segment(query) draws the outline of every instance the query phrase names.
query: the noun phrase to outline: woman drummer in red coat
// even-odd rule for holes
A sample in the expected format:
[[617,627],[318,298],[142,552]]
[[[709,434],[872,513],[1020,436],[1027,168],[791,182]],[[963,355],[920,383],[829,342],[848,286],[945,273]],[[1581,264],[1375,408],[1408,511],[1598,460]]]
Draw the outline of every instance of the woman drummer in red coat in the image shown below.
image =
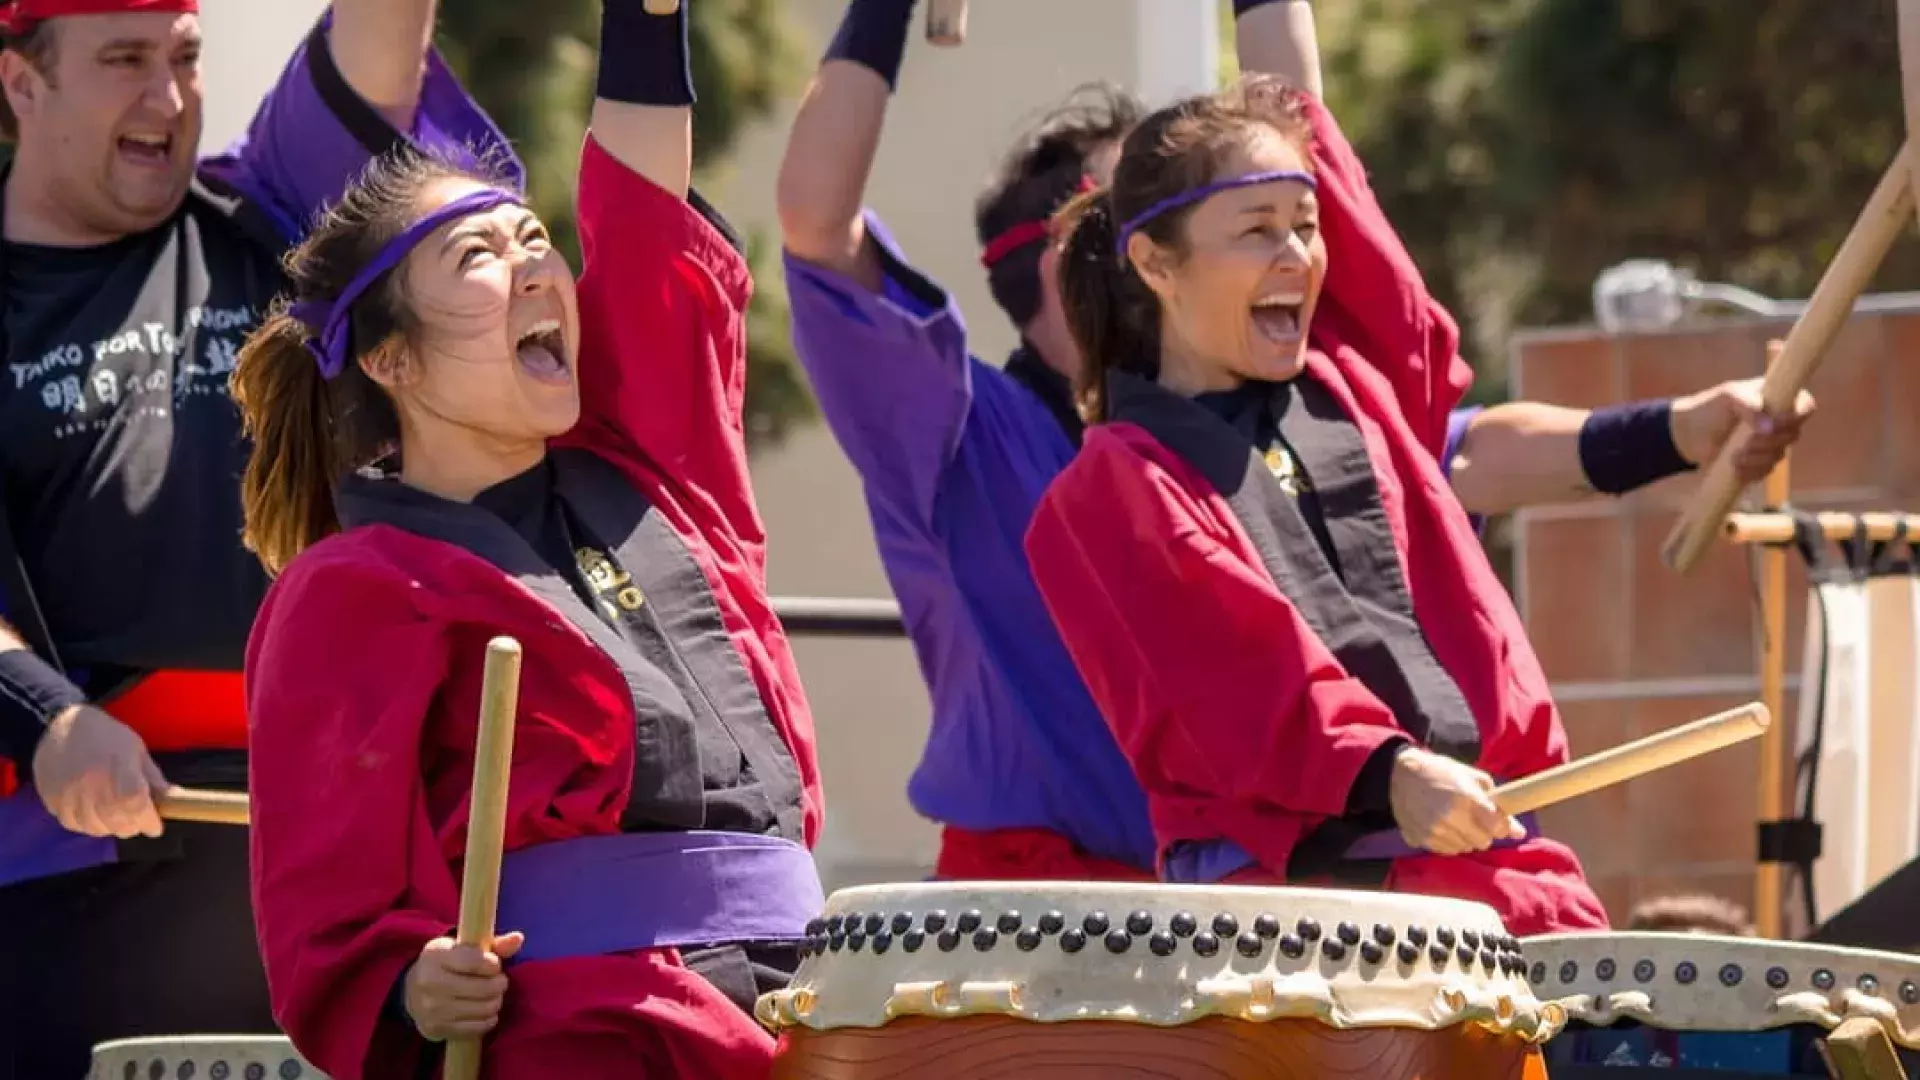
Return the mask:
[[[277,576],[248,648],[256,918],[277,1019],[304,1056],[337,1080],[414,1077],[446,1037],[484,1033],[487,1078],[765,1077],[774,1043],[750,1016],[755,996],[784,983],[823,896],[809,852],[822,813],[811,722],[790,651],[765,595],[763,527],[750,494],[741,416],[749,269],[725,224],[690,191],[686,16],[647,16],[638,0],[607,0],[599,92],[579,169],[578,212],[585,267],[577,280],[518,191],[479,170],[419,157],[381,159],[289,261],[294,304],[265,325],[241,357],[235,384],[256,448],[244,482],[248,540]],[[494,951],[453,948],[485,643],[504,633],[525,648]]]
[[1111,184],[1063,210],[1062,280],[1069,320],[1087,363],[1076,389],[1091,427],[1080,455],[1049,489],[1028,532],[1027,551],[1052,615],[1147,792],[1164,877],[1177,881],[1338,883],[1462,897],[1492,904],[1516,934],[1607,925],[1572,851],[1496,810],[1491,786],[1565,761],[1567,744],[1540,665],[1439,464],[1449,414],[1470,380],[1451,317],[1432,299],[1368,188],[1362,166],[1321,103],[1268,77],[1249,77],[1230,89],[1158,111],[1128,136]]

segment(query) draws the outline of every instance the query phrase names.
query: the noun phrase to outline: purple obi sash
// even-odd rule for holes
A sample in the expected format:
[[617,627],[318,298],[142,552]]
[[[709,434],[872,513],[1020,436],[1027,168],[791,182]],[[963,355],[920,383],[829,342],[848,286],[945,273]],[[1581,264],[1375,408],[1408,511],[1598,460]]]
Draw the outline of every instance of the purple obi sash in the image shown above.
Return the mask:
[[[1166,855],[1162,875],[1165,880],[1180,883],[1203,884],[1217,882],[1254,865],[1256,861],[1244,848],[1230,840],[1214,840],[1183,844]],[[1351,844],[1342,857],[1346,861],[1394,860],[1428,854],[1407,844],[1397,830],[1384,830],[1362,836]],[[1518,840],[1502,840],[1493,844],[1489,850],[1500,850],[1512,848],[1540,835],[1535,814],[1529,813],[1517,816],[1527,835]]]
[[806,924],[824,909],[825,898],[811,854],[802,845],[777,837],[707,831],[687,831],[592,836],[537,845],[508,853],[503,860],[496,925],[502,931],[524,931],[527,940],[514,962],[609,954],[649,948],[803,940]]
[[117,844],[114,839],[92,837],[67,830],[49,813],[35,791],[30,786],[23,786],[12,795],[0,800],[0,887],[38,878],[48,877],[117,862]]

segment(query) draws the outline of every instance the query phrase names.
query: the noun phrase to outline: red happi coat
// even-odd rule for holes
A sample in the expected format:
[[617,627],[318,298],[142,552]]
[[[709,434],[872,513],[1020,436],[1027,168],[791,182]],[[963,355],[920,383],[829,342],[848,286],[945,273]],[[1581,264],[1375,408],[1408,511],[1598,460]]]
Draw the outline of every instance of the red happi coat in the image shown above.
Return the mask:
[[[1294,848],[1319,824],[1343,814],[1360,768],[1385,741],[1407,736],[1394,714],[1338,660],[1281,590],[1224,494],[1191,463],[1136,423],[1112,422],[1090,428],[1080,455],[1047,491],[1026,541],[1035,576],[1077,664],[1143,783],[1162,854],[1183,841],[1232,840],[1254,857],[1265,880],[1283,880]],[[1480,734],[1479,767],[1501,780],[1525,776],[1567,760],[1567,738],[1515,609],[1439,465],[1448,415],[1470,381],[1453,320],[1430,295],[1367,185],[1363,168],[1323,105],[1307,101],[1329,271],[1314,319],[1306,378],[1322,384],[1362,435],[1415,616],[1437,662],[1458,686]],[[1515,934],[1608,925],[1571,849],[1547,838],[1533,838],[1516,848],[1458,857],[1422,856],[1396,860],[1387,878],[1390,889],[1478,900],[1494,906]]]
[[[303,552],[273,587],[253,631],[246,663],[251,727],[255,912],[277,1019],[304,1055],[337,1080],[414,1078],[425,1043],[383,1011],[392,987],[427,942],[455,926],[485,643],[499,633],[521,640],[524,660],[506,827],[506,849],[616,831],[634,778],[635,706],[615,662],[514,578],[458,546],[378,523],[352,528]],[[752,285],[744,260],[700,212],[624,167],[589,138],[581,162],[578,210],[586,262],[579,284],[582,422],[563,442],[610,462],[660,513],[703,571],[733,646],[800,773],[805,841],[815,840],[822,812],[812,724],[793,657],[765,593],[764,530],[751,496],[743,439],[744,315]],[[501,1024],[485,1042],[485,1078],[764,1078],[774,1047],[770,1036],[668,948],[607,956],[534,961],[514,966]]]

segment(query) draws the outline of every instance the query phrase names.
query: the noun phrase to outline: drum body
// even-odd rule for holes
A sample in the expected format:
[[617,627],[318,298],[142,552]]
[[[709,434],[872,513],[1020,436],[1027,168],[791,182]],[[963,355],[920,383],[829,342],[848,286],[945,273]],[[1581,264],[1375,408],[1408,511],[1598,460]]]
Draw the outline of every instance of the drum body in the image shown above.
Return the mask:
[[1319,890],[1047,882],[924,884],[847,889],[829,897],[827,913],[811,927],[804,958],[789,988],[762,997],[758,1016],[781,1039],[774,1080],[866,1080],[883,1077],[1055,1080],[1110,1077],[1222,1080],[1245,1077],[1335,1080],[1545,1080],[1538,1044],[1557,1031],[1556,1012],[1529,993],[1521,947],[1485,905],[1421,897]]
[[1820,1040],[1841,1022],[1857,1017],[1871,1017],[1883,1025],[1909,1072],[1920,1076],[1920,957],[1776,941],[1697,934],[1599,933],[1533,937],[1524,942],[1534,995],[1564,1008],[1568,1026],[1546,1049],[1553,1080],[1627,1080],[1637,1074],[1669,1080],[1831,1076],[1821,1056]]
[[118,1040],[95,1045],[89,1080],[328,1080],[323,1074],[306,1062],[283,1036],[178,1036]]

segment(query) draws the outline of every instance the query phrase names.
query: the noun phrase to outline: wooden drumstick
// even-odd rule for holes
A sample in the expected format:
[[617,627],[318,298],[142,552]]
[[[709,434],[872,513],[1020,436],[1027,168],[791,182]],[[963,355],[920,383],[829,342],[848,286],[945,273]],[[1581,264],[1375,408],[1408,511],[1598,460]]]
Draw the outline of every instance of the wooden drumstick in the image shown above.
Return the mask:
[[250,800],[246,794],[197,790],[174,786],[156,800],[156,807],[161,818],[166,820],[247,826],[250,822]]
[[[1897,7],[1897,26],[1899,62],[1901,67],[1906,127],[1909,145],[1920,136],[1920,0],[1899,0]],[[1909,155],[1912,189],[1916,200],[1920,200],[1920,154]]]
[[1764,704],[1754,703],[1675,727],[1500,786],[1494,793],[1494,801],[1507,814],[1518,815],[1579,796],[1620,782],[1642,776],[1760,735],[1770,724],[1770,715]]
[[[456,936],[457,943],[490,950],[493,941],[503,849],[506,806],[522,656],[521,643],[503,635],[489,642],[484,670],[461,899]],[[478,1036],[449,1039],[446,1050],[443,1080],[477,1080],[480,1066],[481,1040]]]
[[[1790,415],[1795,401],[1850,316],[1855,302],[1868,285],[1896,238],[1911,225],[1916,203],[1911,176],[1916,161],[1915,142],[1910,135],[1821,277],[1806,308],[1793,325],[1778,356],[1767,366],[1761,394],[1767,412]],[[1725,443],[1705,474],[1697,491],[1661,547],[1662,559],[1670,569],[1683,574],[1692,569],[1718,532],[1742,490],[1734,462],[1749,433],[1744,427]]]
[[930,0],[926,26],[926,37],[931,44],[947,47],[959,46],[965,42],[969,0]]
[[644,0],[644,10],[649,14],[659,16],[669,16],[677,13],[680,6],[679,0]]

